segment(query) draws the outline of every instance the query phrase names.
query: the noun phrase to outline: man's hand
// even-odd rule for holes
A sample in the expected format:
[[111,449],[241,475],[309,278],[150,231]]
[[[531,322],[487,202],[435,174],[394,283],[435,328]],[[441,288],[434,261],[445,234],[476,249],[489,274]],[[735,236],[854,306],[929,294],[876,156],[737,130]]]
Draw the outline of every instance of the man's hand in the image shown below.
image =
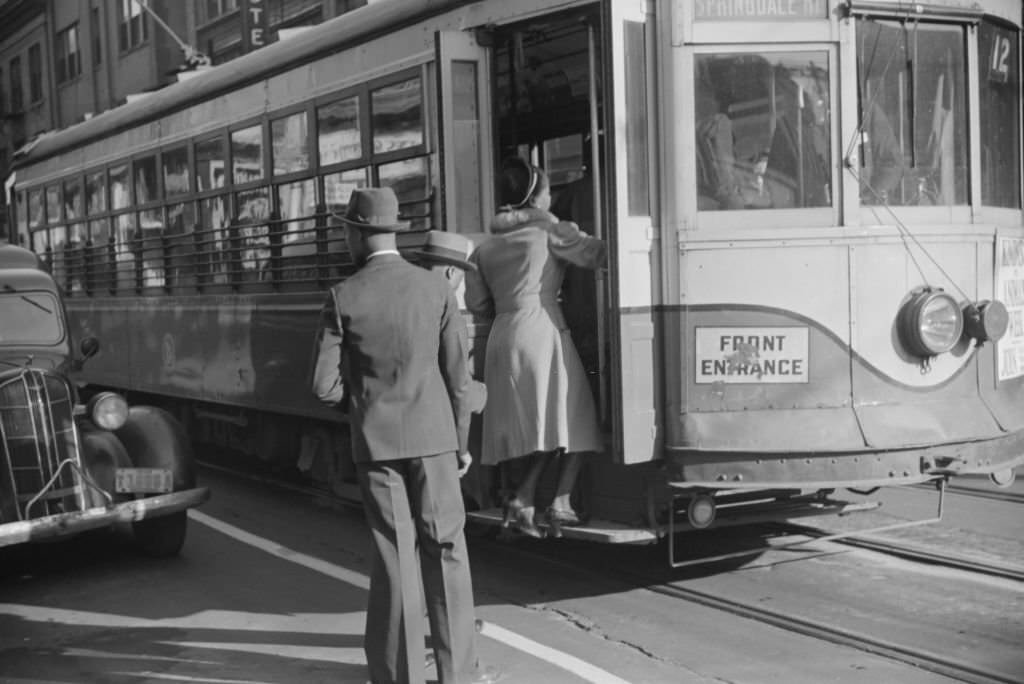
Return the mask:
[[473,462],[473,458],[469,452],[466,452],[459,455],[459,460],[460,466],[458,470],[458,474],[461,479],[468,471]]

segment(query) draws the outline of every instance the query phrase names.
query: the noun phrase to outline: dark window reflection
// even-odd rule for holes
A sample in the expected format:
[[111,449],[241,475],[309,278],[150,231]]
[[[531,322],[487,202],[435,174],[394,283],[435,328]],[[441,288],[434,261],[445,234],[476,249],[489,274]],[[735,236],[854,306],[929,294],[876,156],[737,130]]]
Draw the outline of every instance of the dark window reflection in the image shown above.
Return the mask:
[[321,166],[358,159],[362,156],[362,150],[359,120],[359,97],[352,97],[322,106],[317,109],[318,125],[318,147]]
[[231,133],[231,150],[232,156],[233,178],[235,184],[242,184],[261,179],[263,175],[263,146],[262,127],[258,125]]
[[373,91],[371,101],[374,154],[379,154],[416,146],[423,144],[422,99],[420,80],[416,78]]
[[195,159],[197,186],[199,192],[225,187],[225,159],[223,139],[220,137],[200,142],[195,145]]

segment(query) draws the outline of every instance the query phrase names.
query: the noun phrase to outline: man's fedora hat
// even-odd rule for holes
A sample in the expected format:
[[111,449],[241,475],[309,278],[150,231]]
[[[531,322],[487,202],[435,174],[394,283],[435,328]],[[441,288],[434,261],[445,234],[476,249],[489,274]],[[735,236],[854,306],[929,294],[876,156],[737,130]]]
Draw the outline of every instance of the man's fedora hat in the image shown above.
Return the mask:
[[397,232],[408,229],[409,223],[398,219],[399,204],[394,192],[390,187],[369,188],[357,188],[352,191],[345,213],[332,213],[333,218],[342,223],[375,232]]
[[476,264],[470,263],[467,259],[472,249],[472,242],[461,234],[433,230],[426,232],[426,241],[423,247],[412,254],[422,259],[453,265],[466,270],[477,270]]

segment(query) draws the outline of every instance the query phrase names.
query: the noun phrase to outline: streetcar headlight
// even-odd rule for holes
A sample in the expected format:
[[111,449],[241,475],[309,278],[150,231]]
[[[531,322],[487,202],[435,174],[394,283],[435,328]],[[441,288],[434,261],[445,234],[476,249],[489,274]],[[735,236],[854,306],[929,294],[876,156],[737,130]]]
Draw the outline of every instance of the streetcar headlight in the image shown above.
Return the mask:
[[88,414],[98,427],[108,430],[117,430],[125,424],[128,416],[128,406],[126,400],[118,394],[111,392],[101,392],[93,397],[88,404]]
[[934,356],[950,350],[957,344],[963,332],[964,322],[963,315],[955,299],[940,288],[926,288],[915,293],[901,310],[898,319],[898,328],[901,341],[908,351],[918,356],[925,357]]
[[997,300],[983,300],[970,303],[964,308],[965,329],[968,335],[976,339],[979,345],[987,341],[997,341],[1003,337],[1008,327],[1008,313],[1006,307]]

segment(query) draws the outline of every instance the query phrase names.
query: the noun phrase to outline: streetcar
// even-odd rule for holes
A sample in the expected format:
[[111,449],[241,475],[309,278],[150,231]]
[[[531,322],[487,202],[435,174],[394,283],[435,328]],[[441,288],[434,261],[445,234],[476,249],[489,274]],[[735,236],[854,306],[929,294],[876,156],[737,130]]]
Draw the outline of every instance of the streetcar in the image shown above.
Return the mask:
[[[199,443],[213,444],[248,465],[295,477],[344,499],[358,499],[345,417],[316,403],[309,388],[317,314],[328,286],[354,270],[331,216],[359,185],[393,186],[413,231],[400,236],[400,249],[414,250],[428,229],[456,231],[483,243],[496,208],[496,175],[503,159],[520,155],[548,170],[558,214],[609,243],[607,270],[569,273],[562,302],[598,401],[608,448],[589,459],[577,495],[590,520],[566,535],[611,542],[649,542],[680,531],[859,509],[872,490],[980,473],[1007,484],[1024,458],[1024,227],[1022,223],[1021,6],[1019,0],[783,0],[481,0],[381,0],[31,143],[18,153],[9,185],[18,241],[38,253],[65,291],[73,336],[102,335],[105,345],[78,376],[88,391],[118,390],[167,408]],[[495,522],[503,474],[481,466],[463,485],[473,520]],[[468,317],[479,372],[489,322]]]

